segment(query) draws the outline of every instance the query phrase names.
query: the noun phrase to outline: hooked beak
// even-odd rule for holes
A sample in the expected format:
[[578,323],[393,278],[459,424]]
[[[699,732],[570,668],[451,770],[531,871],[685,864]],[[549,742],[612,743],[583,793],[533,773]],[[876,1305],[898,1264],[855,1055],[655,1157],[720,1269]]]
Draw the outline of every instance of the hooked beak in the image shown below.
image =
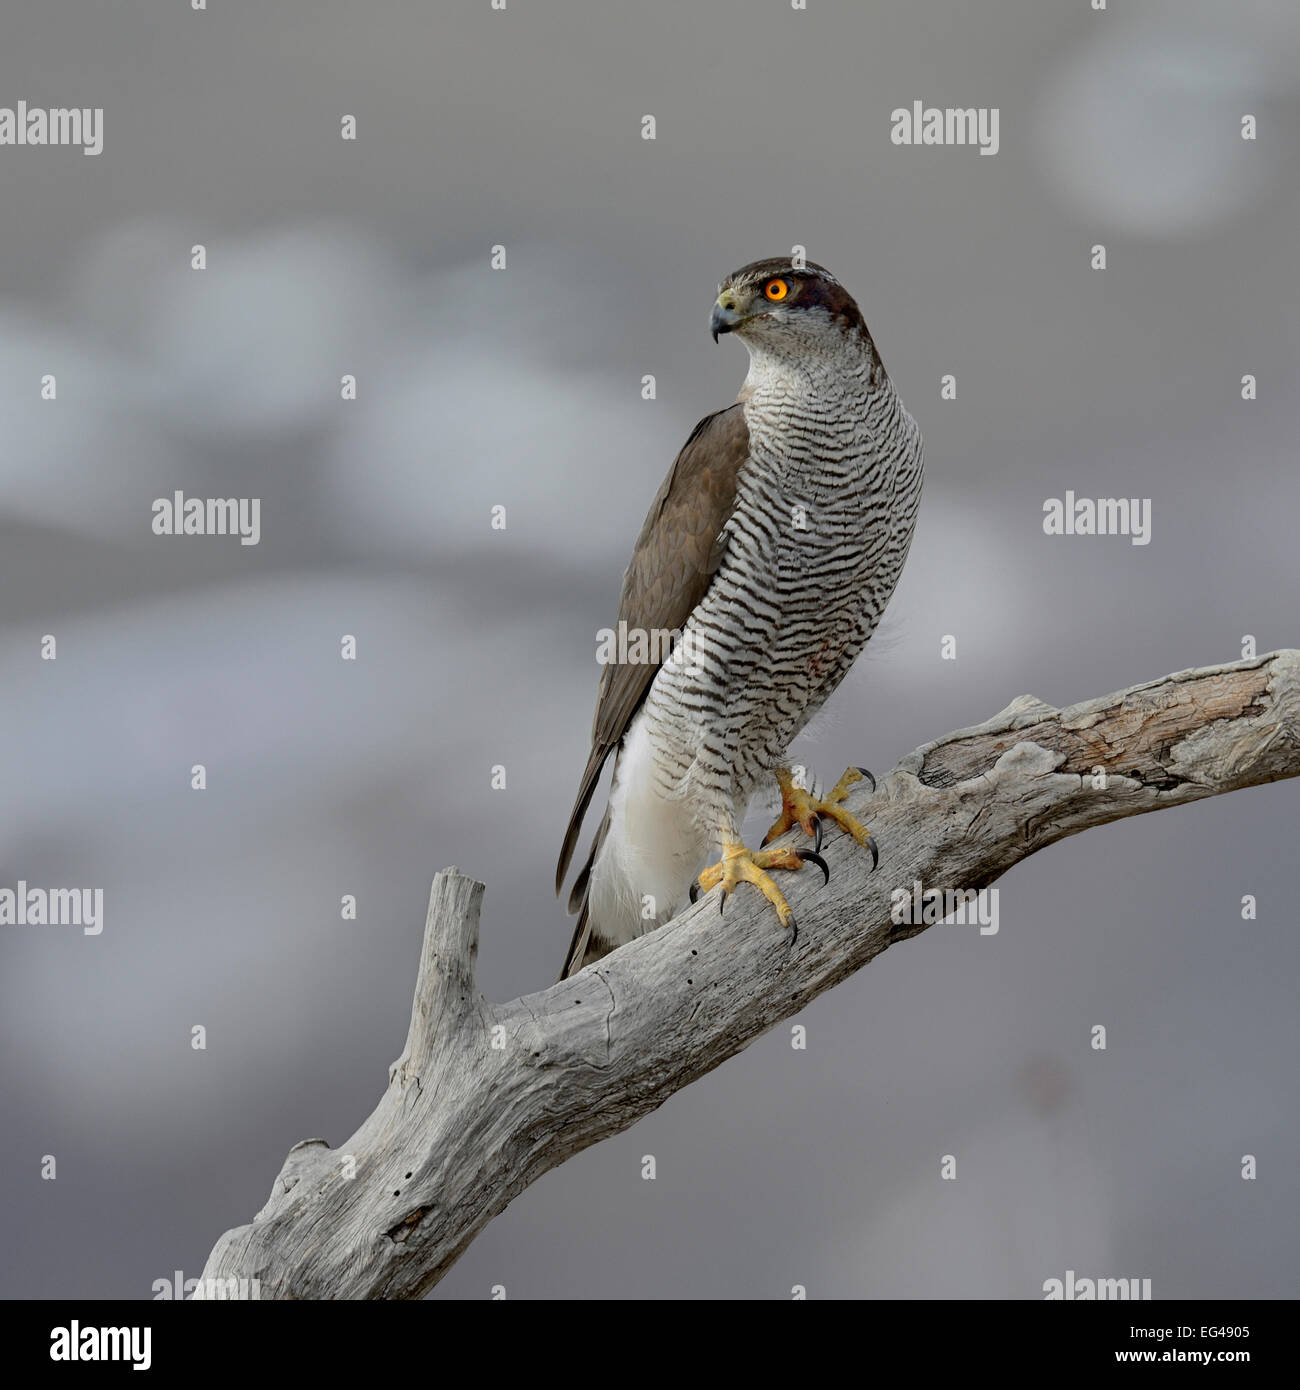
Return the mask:
[[740,312],[736,295],[733,291],[725,291],[718,297],[712,312],[710,327],[713,339],[717,342],[720,334],[734,331],[745,319],[745,315]]

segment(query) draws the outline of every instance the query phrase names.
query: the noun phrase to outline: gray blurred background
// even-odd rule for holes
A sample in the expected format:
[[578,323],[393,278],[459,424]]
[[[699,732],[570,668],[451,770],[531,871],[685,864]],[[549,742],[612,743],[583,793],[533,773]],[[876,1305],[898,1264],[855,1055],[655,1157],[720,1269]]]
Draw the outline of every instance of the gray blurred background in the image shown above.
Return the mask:
[[[0,1295],[150,1297],[154,1279],[198,1274],[215,1236],[260,1208],[289,1146],[310,1135],[341,1144],[376,1102],[404,1038],[431,873],[450,863],[486,881],[479,982],[500,1000],[553,980],[570,928],[549,887],[592,716],[596,629],[613,621],[621,572],[649,500],[694,421],[732,399],[746,368],[741,345],[706,333],[716,281],[742,263],[804,245],[853,291],[927,443],[927,491],[909,565],[883,630],[799,751],[832,779],[850,761],[884,772],[918,743],[988,717],[1022,692],[1062,705],[1176,670],[1297,643],[1300,12],[1290,0],[1154,0],[1097,14],[1084,2],[747,3],[464,3],[213,0],[204,14],[180,4],[44,0],[0,20],[0,104],[104,106],[104,152],[0,147],[0,569],[3,573],[0,882],[104,887],[106,930],[0,927]],[[480,1236],[435,1296],[674,1297],[1033,1297],[1052,1276],[1150,1277],[1155,1297],[1294,1296],[1299,1292],[1295,857],[1300,787],[1285,783],[1099,829],[1038,854],[1002,881],[1000,934],[940,926],[888,953],[805,1012],[806,1052],[780,1027],[634,1127],[543,1178]],[[185,493],[262,498],[262,544],[152,535],[151,500]],[[889,112],[913,103],[1000,108],[1001,152],[892,146]],[[1152,498],[1153,542],[1043,536],[1042,503],[1064,493]],[[359,661],[339,661],[341,634],[358,636]]]

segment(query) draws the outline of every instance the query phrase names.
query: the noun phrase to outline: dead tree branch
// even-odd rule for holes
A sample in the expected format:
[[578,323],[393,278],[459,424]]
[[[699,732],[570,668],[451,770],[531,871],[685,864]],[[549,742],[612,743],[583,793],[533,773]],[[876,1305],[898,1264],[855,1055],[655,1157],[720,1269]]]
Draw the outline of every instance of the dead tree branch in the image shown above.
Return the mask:
[[823,850],[833,869],[828,888],[813,871],[782,880],[801,927],[793,946],[760,896],[742,888],[720,918],[716,890],[665,928],[637,940],[567,981],[505,1004],[489,1004],[475,987],[475,964],[482,886],[449,868],[434,879],[407,1043],[375,1111],[340,1149],[318,1139],[295,1145],[258,1216],[219,1238],[204,1271],[204,1280],[259,1279],[263,1298],[417,1298],[432,1288],[484,1226],[530,1183],[577,1152],[625,1128],[922,925],[891,925],[891,891],[896,888],[980,889],[1042,847],[1095,825],[1300,774],[1300,652],[1292,650],[1220,667],[1185,671],[1059,711],[1025,696],[982,725],[950,734],[913,752],[870,794],[860,785],[847,803],[873,829],[883,850],[880,870],[869,876],[870,857],[831,827]]

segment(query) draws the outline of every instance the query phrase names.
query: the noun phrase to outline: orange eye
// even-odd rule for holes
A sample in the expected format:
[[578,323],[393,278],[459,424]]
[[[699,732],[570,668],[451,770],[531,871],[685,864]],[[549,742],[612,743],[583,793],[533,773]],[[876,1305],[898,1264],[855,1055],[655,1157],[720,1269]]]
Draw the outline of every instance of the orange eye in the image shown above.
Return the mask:
[[782,279],[775,279],[767,283],[764,293],[767,299],[774,302],[778,302],[785,299],[789,292],[789,287],[786,281]]

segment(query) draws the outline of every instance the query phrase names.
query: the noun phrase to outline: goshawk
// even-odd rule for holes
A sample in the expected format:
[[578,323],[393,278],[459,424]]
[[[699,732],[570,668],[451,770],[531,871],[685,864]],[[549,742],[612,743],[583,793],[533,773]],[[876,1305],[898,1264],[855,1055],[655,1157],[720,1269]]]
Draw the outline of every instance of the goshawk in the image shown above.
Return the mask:
[[[697,424],[650,507],[623,581],[618,622],[625,633],[681,633],[666,660],[610,662],[601,673],[590,753],[558,862],[558,893],[604,763],[615,756],[608,806],[568,905],[579,917],[561,979],[669,918],[695,886],[728,894],[742,881],[756,885],[773,904],[783,925],[794,929],[793,913],[767,871],[825,864],[814,850],[749,850],[739,837],[747,806],[761,779],[775,773],[783,807],[764,844],[797,824],[820,845],[823,816],[877,855],[870,833],[841,803],[862,770],[849,769],[826,798],[814,798],[793,776],[786,756],[790,744],[838,685],[872,634],[899,579],[913,533],[924,471],[921,434],[893,387],[856,303],[831,273],[813,264],[777,258],[749,264],[723,281],[712,311],[712,334],[736,333],[748,349],[751,366],[736,403]],[[700,872],[715,845],[722,858]]]

